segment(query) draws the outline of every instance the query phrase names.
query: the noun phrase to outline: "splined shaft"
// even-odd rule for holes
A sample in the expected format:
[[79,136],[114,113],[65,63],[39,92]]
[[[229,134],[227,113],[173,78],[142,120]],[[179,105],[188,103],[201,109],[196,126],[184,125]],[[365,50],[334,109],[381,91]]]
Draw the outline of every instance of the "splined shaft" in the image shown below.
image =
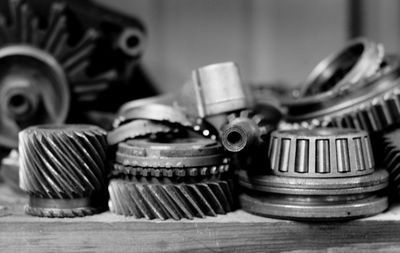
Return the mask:
[[105,195],[107,183],[106,179],[107,171],[106,161],[107,157],[106,131],[97,127],[88,125],[78,125],[48,126],[44,125],[28,128],[19,133],[20,175],[20,188],[29,194],[30,200],[26,208],[27,213],[35,216],[58,217],[71,217],[92,214],[104,210]]
[[372,154],[368,135],[363,131],[332,128],[317,128],[312,130],[302,130],[276,131],[272,133],[269,154],[271,169],[261,174],[247,173],[242,170],[239,174],[239,180],[245,191],[240,197],[242,208],[247,211],[261,215],[290,219],[327,220],[355,218],[377,214],[385,210],[388,206],[388,198],[382,194],[388,183],[388,173],[383,170],[375,170],[374,160]]

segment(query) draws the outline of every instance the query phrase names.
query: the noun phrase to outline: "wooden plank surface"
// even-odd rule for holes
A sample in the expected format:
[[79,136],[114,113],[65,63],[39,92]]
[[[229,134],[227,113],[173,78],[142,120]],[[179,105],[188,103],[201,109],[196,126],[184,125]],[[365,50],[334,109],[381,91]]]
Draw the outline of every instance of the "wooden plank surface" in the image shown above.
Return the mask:
[[252,215],[240,210],[234,212],[227,215],[190,221],[148,221],[119,216],[108,212],[88,217],[68,219],[53,219],[33,217],[24,214],[23,207],[26,201],[25,197],[16,195],[10,190],[4,186],[0,186],[0,203],[2,207],[0,211],[0,252],[175,252],[179,251],[188,252],[337,252],[400,252],[400,205],[395,205],[387,212],[377,216],[359,220],[343,222],[311,223],[288,221],[264,218]]

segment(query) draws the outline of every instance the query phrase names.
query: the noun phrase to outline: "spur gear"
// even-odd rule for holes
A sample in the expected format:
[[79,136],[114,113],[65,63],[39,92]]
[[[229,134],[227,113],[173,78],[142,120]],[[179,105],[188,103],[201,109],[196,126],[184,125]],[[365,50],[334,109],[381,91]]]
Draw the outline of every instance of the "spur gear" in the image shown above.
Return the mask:
[[112,179],[109,185],[110,200],[109,205],[111,212],[126,216],[132,216],[136,218],[140,218],[153,219],[157,218],[161,220],[171,219],[178,220],[183,219],[204,218],[207,216],[215,216],[219,214],[225,214],[233,209],[233,200],[229,182],[222,180],[211,180],[203,182],[193,183],[181,183],[177,184],[165,183],[161,180],[157,179],[148,180],[143,178],[139,180],[134,179],[129,181],[118,179]]
[[98,127],[87,125],[70,125],[56,126],[44,125],[42,126],[30,127],[20,132],[19,137],[20,144],[19,148],[20,158],[20,188],[29,195],[30,200],[26,210],[31,215],[54,217],[62,217],[79,216],[104,210],[101,203],[105,191],[107,170],[106,161],[106,132]]
[[400,194],[400,130],[396,130],[384,135],[384,145],[385,145],[383,162],[385,169],[389,172],[390,176],[390,193],[394,196],[398,197]]
[[263,143],[267,141],[268,134],[274,129],[274,125],[270,122],[269,122],[267,118],[260,114],[256,114],[248,110],[244,110],[237,113],[233,113],[227,116],[228,123],[223,126],[222,129],[221,140],[223,145],[228,151],[233,152],[239,152],[245,149],[248,149],[252,147],[256,147]]

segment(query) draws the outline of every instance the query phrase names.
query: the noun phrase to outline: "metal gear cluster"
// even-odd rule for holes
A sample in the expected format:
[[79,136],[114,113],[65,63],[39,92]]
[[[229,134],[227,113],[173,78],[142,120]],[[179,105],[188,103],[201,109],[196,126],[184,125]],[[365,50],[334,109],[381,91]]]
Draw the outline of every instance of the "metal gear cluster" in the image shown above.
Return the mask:
[[89,125],[73,125],[53,126],[43,125],[28,128],[19,133],[20,173],[20,188],[29,195],[29,202],[25,209],[28,214],[36,216],[55,217],[71,217],[88,215],[103,211],[106,205],[106,193],[107,182],[106,177],[108,172],[107,163],[107,151],[106,132],[102,129]]
[[[31,125],[46,124],[62,124],[68,119],[77,120],[82,111],[96,110],[94,106],[111,84],[117,82],[122,74],[122,67],[115,64],[96,68],[96,55],[100,47],[103,54],[110,58],[117,53],[112,47],[113,42],[105,42],[104,37],[105,32],[94,21],[92,26],[80,26],[80,30],[71,24],[80,22],[76,20],[77,2],[73,1],[42,2],[18,0],[8,0],[1,4],[0,25],[0,106],[1,113],[0,126],[0,145],[6,148],[17,148],[18,131]],[[137,44],[132,49],[137,49],[135,54],[129,57],[129,62],[136,62],[141,53],[144,35],[138,22],[135,27],[129,23],[131,37],[136,38]],[[46,5],[50,11],[45,14],[39,9]],[[94,8],[87,2],[87,14]],[[119,65],[128,65],[128,60],[121,60]],[[109,14],[105,18],[112,24]],[[127,54],[133,53],[128,50]],[[3,8],[8,7],[8,11]]]
[[123,107],[114,123],[115,129],[108,134],[108,144],[115,146],[115,155],[109,190],[110,198],[109,207],[112,212],[123,215],[149,219],[192,219],[196,217],[214,216],[218,214],[225,214],[233,209],[233,197],[228,175],[230,163],[229,158],[220,143],[216,141],[218,133],[209,125],[189,119],[186,115],[178,109],[166,105],[154,104],[138,106],[127,106]]
[[317,128],[312,130],[277,131],[272,133],[272,139],[270,144],[269,157],[271,164],[271,170],[265,170],[263,174],[241,171],[239,175],[239,181],[244,189],[244,193],[240,197],[242,208],[247,211],[266,216],[291,219],[327,220],[354,218],[373,215],[388,209],[388,198],[382,193],[388,184],[388,173],[384,170],[376,170],[371,152],[370,143],[367,133],[362,131],[333,128]]

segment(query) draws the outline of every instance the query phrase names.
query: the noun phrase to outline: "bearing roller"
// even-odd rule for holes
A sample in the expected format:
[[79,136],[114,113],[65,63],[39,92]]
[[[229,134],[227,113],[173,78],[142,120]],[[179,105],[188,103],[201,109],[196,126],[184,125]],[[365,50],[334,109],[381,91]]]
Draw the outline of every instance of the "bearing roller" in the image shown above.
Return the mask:
[[271,140],[268,155],[271,165],[271,169],[266,171],[262,174],[251,170],[239,172],[239,182],[244,191],[240,198],[242,208],[246,211],[260,215],[285,219],[316,220],[331,220],[357,218],[377,214],[387,209],[388,205],[388,199],[384,192],[388,184],[389,174],[384,170],[375,170],[374,161],[371,150],[370,141],[366,132],[348,129],[328,128],[318,128],[310,130],[306,129],[298,130],[276,131],[271,134]]
[[106,158],[107,145],[106,140],[106,132],[98,127],[87,125],[69,125],[57,126],[43,125],[25,129],[19,134],[20,172],[20,188],[29,195],[29,202],[25,209],[28,214],[36,216],[53,217],[72,217],[93,214],[104,210],[106,205],[105,199],[107,169]]

